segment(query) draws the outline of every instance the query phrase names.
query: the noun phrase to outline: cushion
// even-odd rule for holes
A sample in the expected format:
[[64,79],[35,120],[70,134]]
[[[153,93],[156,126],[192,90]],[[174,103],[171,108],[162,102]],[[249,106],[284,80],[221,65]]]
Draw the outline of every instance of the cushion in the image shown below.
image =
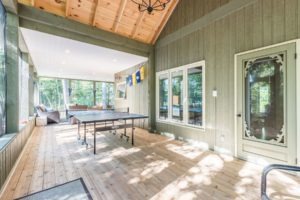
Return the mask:
[[36,107],[43,112],[46,112],[47,111],[45,106],[42,104]]

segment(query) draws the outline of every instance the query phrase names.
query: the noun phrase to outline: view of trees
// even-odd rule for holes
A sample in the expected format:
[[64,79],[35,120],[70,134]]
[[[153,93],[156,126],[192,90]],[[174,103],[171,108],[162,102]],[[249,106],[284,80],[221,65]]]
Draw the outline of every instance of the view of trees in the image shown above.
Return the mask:
[[[113,106],[114,94],[114,84],[112,83],[98,82],[90,81],[72,80],[68,80],[48,78],[39,78],[39,93],[40,103],[44,105],[53,109],[60,110],[65,110],[65,105],[70,103],[74,104],[78,104],[92,106],[101,104],[105,106]],[[94,83],[95,85],[95,91],[94,88]]]
[[203,90],[202,81],[202,66],[188,69],[188,107],[189,111],[188,116],[188,123],[190,124],[197,125],[201,126],[203,122],[202,117],[203,113],[202,112],[202,99],[203,101],[202,94]]
[[180,121],[184,120],[183,119],[183,72],[181,71],[177,72],[173,72],[172,75],[172,119]]
[[283,106],[284,100],[284,77],[282,67],[280,63],[278,63],[276,59],[271,59],[267,56],[264,60],[262,59],[248,67],[245,79],[246,112],[245,114],[246,118],[246,122],[251,133],[253,135],[257,138],[265,140],[269,140],[276,139],[279,132],[280,134],[284,121],[284,110]]
[[168,116],[168,86],[169,88],[168,82],[168,78],[162,77],[159,81],[159,89],[160,87],[159,94],[159,102],[160,112],[159,117],[163,119],[166,119]]
[[98,105],[100,104],[105,105],[109,107],[113,106],[114,102],[114,84],[112,83],[100,82],[96,82],[95,87],[96,85],[96,104]]
[[74,104],[87,105],[90,107],[94,105],[94,89],[93,82],[91,81],[86,81],[72,80],[71,83],[71,96],[70,94],[71,103]]
[[195,67],[197,68],[192,68],[188,70],[188,95],[189,107],[199,107],[199,109],[202,105],[202,67]]
[[39,93],[40,103],[46,105],[44,106],[52,108],[56,110],[61,110],[65,109],[65,102],[63,96],[63,88],[62,80],[60,79],[44,78],[40,78],[39,81]]

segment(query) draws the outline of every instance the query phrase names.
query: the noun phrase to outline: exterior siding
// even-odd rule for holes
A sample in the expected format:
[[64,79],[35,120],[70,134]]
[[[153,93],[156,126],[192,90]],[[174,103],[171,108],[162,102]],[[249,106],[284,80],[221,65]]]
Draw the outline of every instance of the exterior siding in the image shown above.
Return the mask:
[[[245,51],[286,41],[299,38],[300,34],[300,1],[296,0],[257,0],[250,4],[215,20],[199,30],[195,31],[190,34],[162,45],[157,43],[156,48],[156,72],[165,70],[202,60],[206,60],[206,126],[205,130],[187,128],[169,124],[157,123],[157,131],[173,133],[178,137],[186,139],[192,139],[208,143],[211,149],[218,147],[234,153],[234,122],[235,118],[234,107],[234,54]],[[167,36],[188,24],[206,15],[211,11],[217,12],[219,8],[229,2],[233,3],[234,0],[230,1],[215,1],[195,0],[181,1],[166,26],[160,38],[161,41]],[[218,94],[217,98],[212,97],[212,90],[217,88]],[[199,9],[199,13],[195,13],[194,9]]]

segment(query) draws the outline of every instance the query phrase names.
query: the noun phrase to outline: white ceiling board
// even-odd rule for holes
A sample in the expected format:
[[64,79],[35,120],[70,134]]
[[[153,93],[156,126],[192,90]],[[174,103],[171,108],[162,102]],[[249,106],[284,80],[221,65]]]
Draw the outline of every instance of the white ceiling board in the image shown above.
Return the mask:
[[131,67],[147,61],[148,58],[130,54],[110,49],[84,43],[56,36],[31,30],[23,28],[20,28],[36,69],[39,76],[89,80],[106,81],[114,82],[114,74]]

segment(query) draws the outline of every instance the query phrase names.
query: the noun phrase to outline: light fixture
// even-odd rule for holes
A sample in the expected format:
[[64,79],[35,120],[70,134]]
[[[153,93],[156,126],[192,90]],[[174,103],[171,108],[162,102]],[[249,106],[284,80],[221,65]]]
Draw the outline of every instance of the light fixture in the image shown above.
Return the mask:
[[169,0],[147,0],[130,0],[139,6],[138,7],[138,8],[140,12],[142,12],[147,11],[149,15],[150,13],[151,15],[152,11],[161,11],[165,9],[166,5],[167,4],[171,1]]

